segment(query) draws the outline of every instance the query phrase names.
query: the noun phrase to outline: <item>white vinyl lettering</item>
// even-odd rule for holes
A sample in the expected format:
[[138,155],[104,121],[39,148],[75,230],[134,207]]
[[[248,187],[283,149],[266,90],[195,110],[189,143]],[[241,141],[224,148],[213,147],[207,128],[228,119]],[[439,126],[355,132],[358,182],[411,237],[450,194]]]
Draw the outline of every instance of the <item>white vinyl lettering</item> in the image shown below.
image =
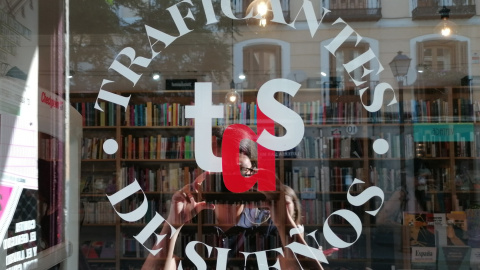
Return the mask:
[[285,134],[281,137],[277,137],[265,130],[258,132],[260,135],[257,141],[259,144],[271,150],[280,151],[285,151],[293,148],[300,143],[304,135],[304,126],[302,118],[296,113],[283,105],[274,98],[275,93],[280,92],[284,92],[289,94],[294,97],[301,85],[293,81],[286,79],[274,79],[267,82],[260,87],[257,97],[258,106],[265,115],[283,126],[286,130]]
[[[394,94],[390,103],[386,105],[389,106],[397,103],[397,101],[394,90],[393,89],[390,84],[382,82],[377,85],[376,85],[373,97],[372,104],[370,105],[365,105],[362,99],[363,98],[360,99],[364,108],[370,112],[375,112],[381,109],[383,100],[384,93],[388,90],[391,90]],[[362,97],[365,92],[368,88],[364,88],[360,90],[359,91],[360,96]]]
[[212,105],[212,83],[195,83],[195,105],[191,105],[185,106],[185,118],[191,118],[195,119],[194,129],[194,135],[195,145],[195,158],[198,166],[204,170],[212,172],[222,172],[222,159],[214,155],[211,143],[212,131],[212,118],[223,118],[223,106],[217,105]]
[[[341,209],[334,212],[328,216],[324,223],[324,227],[323,232],[326,240],[333,246],[339,248],[346,248],[354,244],[360,237],[362,230],[362,223],[359,217],[353,212],[349,210],[345,209]],[[329,222],[330,217],[335,215],[339,216],[343,218],[355,229],[357,236],[355,240],[351,243],[346,242],[337,236],[330,227]]]
[[359,179],[355,178],[353,182],[350,186],[348,190],[347,197],[348,202],[353,205],[355,206],[359,206],[366,203],[366,202],[375,197],[379,197],[381,199],[381,203],[380,205],[376,210],[372,211],[367,211],[365,212],[371,215],[374,216],[378,213],[384,202],[384,194],[383,190],[378,187],[374,186],[369,187],[356,196],[350,195],[350,191],[353,186],[353,185],[360,184],[364,184],[365,182]]

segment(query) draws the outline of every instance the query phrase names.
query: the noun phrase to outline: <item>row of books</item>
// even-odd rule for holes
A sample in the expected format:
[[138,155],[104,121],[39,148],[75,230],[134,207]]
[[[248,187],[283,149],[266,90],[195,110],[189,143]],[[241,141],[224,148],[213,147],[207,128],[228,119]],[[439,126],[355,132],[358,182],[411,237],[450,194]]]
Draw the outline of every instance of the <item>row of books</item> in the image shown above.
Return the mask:
[[[453,134],[453,141],[454,157],[480,157],[480,132],[476,132],[471,132],[467,134],[457,133]],[[424,135],[422,141],[415,142],[415,157],[450,157],[450,141],[437,141],[432,136]],[[408,142],[407,139],[411,140],[411,136],[407,137],[407,135],[405,141]],[[406,148],[410,147],[410,143]]]
[[[440,142],[434,141],[431,137],[423,136],[423,140],[419,141],[415,141],[413,134],[407,134],[403,135],[387,132],[381,132],[374,137],[370,138],[370,142],[368,145],[370,156],[377,159],[388,158],[401,158],[410,159],[416,157],[450,157],[450,143],[444,141]],[[390,149],[385,154],[380,154],[374,151],[372,147],[373,145],[373,141],[380,138],[386,140]],[[402,154],[402,148],[404,152]]]
[[[367,183],[365,177],[363,167],[356,168],[352,167],[328,166],[314,166],[310,167],[304,166],[296,166],[289,170],[285,170],[285,184],[291,187],[300,194],[301,199],[314,199],[318,198],[318,193],[325,192],[342,192],[347,191],[355,177]],[[369,173],[369,181],[383,190],[390,193],[400,186],[401,178],[401,170],[392,168],[372,166]],[[428,190],[435,191],[450,191],[451,168],[438,166],[430,169],[431,173],[427,180]],[[352,191],[359,191],[363,190],[363,185],[356,185],[352,187]]]
[[223,119],[219,118],[217,119],[213,119],[213,126],[224,126],[233,124],[256,125],[257,115],[257,105],[253,102],[249,103],[245,102],[240,102],[242,103],[231,105],[225,105],[224,108],[225,112],[225,116]]
[[[144,191],[149,192],[173,192],[178,190],[184,186],[190,183],[200,175],[204,171],[197,167],[185,166],[180,163],[169,163],[158,168],[152,168],[136,166],[125,166],[120,169],[120,186],[124,187],[131,183],[136,179]],[[204,192],[220,192],[224,191],[223,180],[221,174],[210,174],[201,185]]]
[[331,202],[325,201],[324,200],[302,199],[301,201],[302,217],[301,222],[305,225],[314,225],[323,224],[326,218],[330,215],[332,210],[331,206]]
[[185,118],[185,105],[178,103],[167,103],[155,104],[152,102],[147,102],[144,104],[133,104],[128,106],[123,116],[123,125],[128,126],[193,126],[193,119]]
[[[127,159],[168,159],[172,158],[189,159],[194,159],[194,137],[190,136],[164,137],[160,135],[155,136],[135,137],[128,135],[124,138],[125,146],[122,156]],[[322,137],[305,136],[302,141],[294,150],[293,154],[287,157],[294,158],[363,158],[363,144],[362,139],[350,136]],[[405,152],[402,156],[401,135],[388,132],[382,132],[377,137],[386,140],[390,148],[385,154],[378,154],[370,150],[374,158],[385,158],[442,157],[450,157],[450,142],[444,142],[430,141],[425,135],[423,141],[414,143],[412,134],[408,134],[403,137]],[[480,157],[480,132],[472,133],[467,137],[459,133],[455,134],[455,157]],[[106,154],[103,150],[103,143],[109,138],[82,138],[82,159],[114,159],[115,155]],[[42,139],[39,149],[50,149],[50,151],[40,151],[42,158],[59,158],[59,147],[47,148],[51,145],[56,145],[55,139]]]
[[446,122],[450,119],[449,114],[449,106],[448,102],[440,99],[432,100],[425,100],[421,99],[419,100],[411,100],[410,103],[406,102],[405,110],[411,118],[411,122],[415,123],[422,122],[422,123],[429,122]]
[[314,101],[302,102],[291,102],[291,107],[303,120],[306,125],[315,125],[332,123],[345,124],[354,124],[361,123],[366,115],[362,105],[359,101],[343,102],[334,102],[324,103],[318,99]]
[[100,101],[98,103],[102,111],[95,109],[95,102],[75,102],[71,105],[82,115],[82,126],[116,126],[116,104],[110,102]]
[[62,160],[63,158],[64,153],[63,151],[64,147],[64,143],[58,139],[54,137],[50,137],[52,138],[39,138],[38,154],[38,158],[41,159],[49,161],[55,161]]
[[456,133],[454,136],[454,141],[455,157],[480,157],[480,132],[474,132],[476,133],[471,132],[467,135],[468,134],[464,134]]
[[170,192],[175,191],[192,182],[202,171],[196,167],[183,166],[179,163],[169,163],[169,164],[156,168],[151,168],[135,166],[125,166],[120,169],[120,186],[124,187],[131,183],[136,179],[144,191],[149,192]]
[[84,209],[85,215],[84,213],[84,217],[83,224],[114,224],[116,219],[116,215],[115,211],[109,201],[83,201]]
[[[359,158],[363,157],[363,139],[350,136],[344,136],[336,135],[328,137],[320,135],[321,136],[305,136],[296,148],[282,156],[288,158],[309,158],[313,159],[330,158]],[[400,158],[429,157],[450,157],[450,142],[446,141],[436,141],[429,136],[424,135],[422,141],[415,141],[413,134],[408,134],[402,135],[389,132],[381,132],[372,139],[382,138],[388,142],[389,150],[384,154],[379,154],[372,150],[373,143],[369,143],[369,152],[373,158]],[[454,144],[456,157],[480,157],[480,132],[475,133],[471,132],[468,136],[458,133],[454,135],[455,139]],[[405,150],[402,154],[402,148]]]
[[381,189],[386,192],[394,192],[397,188],[401,186],[401,170],[391,168],[383,167],[370,167],[370,180],[373,184]]
[[456,122],[476,122],[480,120],[479,118],[477,118],[480,114],[480,102],[476,101],[472,102],[472,100],[464,98],[460,98],[456,99],[453,99],[453,120]]
[[[304,102],[290,102],[291,109],[301,116],[305,124],[310,125],[326,124],[330,123],[345,124],[374,123],[396,123],[463,122],[477,122],[480,118],[480,101],[473,102],[469,99],[458,98],[453,100],[453,113],[449,115],[449,103],[441,99],[429,100],[411,100],[406,102],[400,101],[374,113],[366,112],[360,101],[352,101],[326,102],[319,100]],[[167,103],[155,104],[151,101],[143,104],[133,104],[128,106],[126,111],[123,115],[122,122],[125,126],[193,126],[193,119],[185,118],[185,105],[178,103]],[[103,112],[94,108],[95,102],[81,102],[73,103],[74,107],[82,114],[84,126],[116,126],[116,104],[100,101],[99,105]],[[250,125],[256,124],[257,114],[257,105],[253,103],[242,102],[233,106],[225,105],[225,118],[214,119],[213,124],[219,126],[227,125],[236,123]]]
[[311,136],[305,136],[300,143],[295,149],[294,155],[287,156],[294,158],[310,158],[314,159],[325,158],[359,158],[363,157],[363,146],[362,139],[350,136],[337,136],[329,137],[320,135],[315,137]]
[[107,139],[112,139],[114,138],[98,137],[83,137],[82,140],[81,155],[82,159],[115,159],[116,155],[114,154],[107,154],[103,149],[103,145]]
[[176,136],[166,137],[159,134],[155,136],[135,136],[130,134],[123,136],[123,145],[122,154],[124,159],[141,159],[139,160],[148,159],[194,159],[194,137],[189,135],[183,136]]
[[[372,184],[380,188],[386,192],[392,192],[401,186],[401,170],[392,168],[372,166],[370,169],[370,175],[369,177]],[[451,171],[450,167],[443,167],[439,166],[434,168],[429,169],[431,173],[426,180],[427,191],[450,191],[451,189],[450,183]],[[408,169],[413,171],[413,168],[408,168]]]
[[453,111],[451,116],[449,113],[449,102],[440,99],[430,100],[420,100],[400,101],[395,104],[387,106],[376,112],[371,113],[365,111],[362,104],[358,101],[324,102],[320,100],[304,102],[289,102],[291,108],[302,117],[304,123],[313,125],[334,123],[343,124],[376,123],[413,123],[448,122],[476,122],[480,120],[480,102],[476,101],[472,103],[469,99],[460,99],[453,99]]
[[[353,182],[354,178],[358,178],[362,180],[364,175],[363,168],[343,167],[335,166],[331,167],[327,166],[314,166],[310,167],[304,166],[296,166],[289,170],[285,170],[285,184],[291,187],[300,194],[301,199],[316,199],[318,193],[325,192],[336,192],[347,191],[349,187]],[[356,185],[351,189],[358,191],[362,190],[361,185]]]
[[[129,105],[126,111],[123,115],[123,124],[126,126],[193,126],[193,119],[189,118],[185,118],[185,106],[187,105],[176,103],[169,103],[155,104],[151,102],[147,102],[144,104],[139,104]],[[224,118],[217,118],[212,120],[212,124],[215,126],[222,126],[236,123],[250,125],[255,124],[257,105],[254,103],[240,102],[242,103],[231,105],[225,105],[221,103],[217,106],[224,106]]]
[[424,140],[419,142],[415,143],[415,156],[417,157],[424,158],[449,157],[450,155],[450,142],[446,142],[444,141],[440,142],[432,141],[427,141],[425,138]]

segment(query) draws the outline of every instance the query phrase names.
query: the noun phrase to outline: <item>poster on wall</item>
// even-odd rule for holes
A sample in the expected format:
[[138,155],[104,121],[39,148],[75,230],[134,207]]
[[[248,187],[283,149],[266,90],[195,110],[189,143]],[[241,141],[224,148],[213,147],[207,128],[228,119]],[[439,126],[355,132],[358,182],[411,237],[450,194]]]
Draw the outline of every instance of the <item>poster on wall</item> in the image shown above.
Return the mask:
[[24,2],[11,6],[6,2],[0,2],[0,94],[1,98],[0,103],[0,249],[0,269],[32,269],[36,267],[37,243],[38,177],[38,131],[37,108],[38,62],[36,33],[37,33],[38,8],[36,2]]

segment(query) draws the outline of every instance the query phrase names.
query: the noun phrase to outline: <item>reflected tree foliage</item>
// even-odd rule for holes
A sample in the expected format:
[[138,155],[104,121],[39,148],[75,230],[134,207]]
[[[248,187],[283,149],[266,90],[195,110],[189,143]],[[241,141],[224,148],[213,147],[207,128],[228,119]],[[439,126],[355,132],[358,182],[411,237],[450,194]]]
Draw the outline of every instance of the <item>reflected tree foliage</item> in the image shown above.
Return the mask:
[[[71,68],[75,73],[75,77],[71,81],[71,89],[79,91],[97,91],[103,79],[116,80],[121,80],[119,74],[108,68],[121,50],[126,47],[132,47],[138,56],[151,58],[151,48],[145,29],[145,24],[172,36],[179,36],[179,31],[168,9],[172,6],[177,5],[182,16],[186,16],[189,8],[195,20],[187,18],[183,19],[191,32],[176,39],[172,44],[167,47],[159,41],[153,48],[161,53],[154,58],[148,67],[131,66],[137,73],[147,75],[156,70],[162,74],[162,80],[169,79],[196,79],[200,81],[211,81],[218,84],[230,80],[231,54],[231,46],[234,41],[233,33],[238,34],[237,28],[233,26],[231,19],[221,15],[220,1],[213,1],[214,8],[218,22],[207,25],[207,20],[201,0],[193,0],[191,5],[187,2],[182,2],[174,0],[107,0],[102,1],[94,0],[78,0],[70,2],[70,54]],[[134,87],[140,89],[151,89],[157,87],[148,75],[143,77]],[[116,58],[121,62],[130,65],[127,57],[123,56]],[[125,89],[133,88],[132,84],[125,80]]]

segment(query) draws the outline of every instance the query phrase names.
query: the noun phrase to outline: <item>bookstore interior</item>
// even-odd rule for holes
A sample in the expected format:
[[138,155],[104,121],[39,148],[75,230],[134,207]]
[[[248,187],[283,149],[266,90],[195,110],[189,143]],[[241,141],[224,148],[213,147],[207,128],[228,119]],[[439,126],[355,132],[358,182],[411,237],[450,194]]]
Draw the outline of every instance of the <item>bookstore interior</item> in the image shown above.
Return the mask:
[[469,270],[480,269],[480,0],[151,0],[0,0],[0,269],[17,270],[42,269],[67,270],[206,269],[231,270],[270,269],[379,270],[422,269]]

